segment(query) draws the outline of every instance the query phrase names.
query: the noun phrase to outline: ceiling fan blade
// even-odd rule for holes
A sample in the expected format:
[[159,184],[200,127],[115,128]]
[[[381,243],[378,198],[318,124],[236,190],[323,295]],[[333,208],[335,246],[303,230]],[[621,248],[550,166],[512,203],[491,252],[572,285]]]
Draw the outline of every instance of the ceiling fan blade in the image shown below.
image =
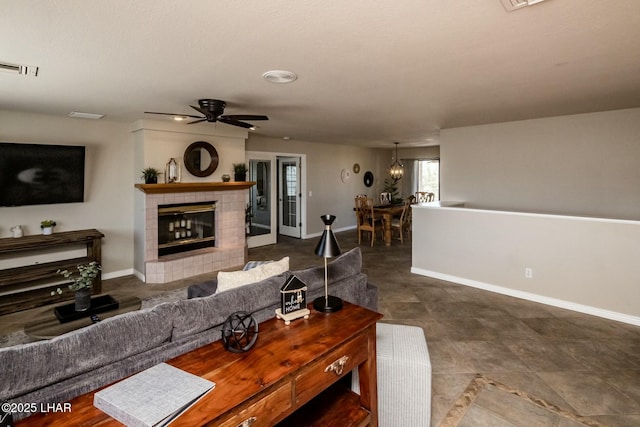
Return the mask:
[[202,122],[207,121],[207,120],[206,116],[205,118],[199,118],[199,120],[192,121],[187,123],[188,124],[193,124]]
[[201,118],[203,118],[201,116],[187,115],[188,114],[172,113],[154,112],[150,112],[146,111],[143,113],[148,114],[168,115],[171,116],[182,117]]
[[261,115],[223,115],[218,118],[222,119],[223,118],[233,120],[247,120],[251,121],[262,120],[269,120],[267,116]]
[[202,115],[207,116],[210,114],[207,110],[202,109],[202,108],[191,105],[191,109],[192,108],[201,113]]
[[236,120],[234,120],[224,116],[220,116],[217,121],[231,125],[245,128],[250,129],[248,128],[253,128],[254,126],[248,123],[243,122]]

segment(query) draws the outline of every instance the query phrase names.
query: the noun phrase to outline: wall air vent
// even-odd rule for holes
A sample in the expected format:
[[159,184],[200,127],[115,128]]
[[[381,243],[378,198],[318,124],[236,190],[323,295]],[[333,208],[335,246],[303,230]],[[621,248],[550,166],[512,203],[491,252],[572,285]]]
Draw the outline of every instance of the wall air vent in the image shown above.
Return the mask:
[[536,4],[541,2],[545,0],[500,0],[507,11],[511,11]]
[[34,66],[15,64],[8,63],[4,62],[0,62],[0,71],[14,74],[37,77],[38,73],[38,67]]

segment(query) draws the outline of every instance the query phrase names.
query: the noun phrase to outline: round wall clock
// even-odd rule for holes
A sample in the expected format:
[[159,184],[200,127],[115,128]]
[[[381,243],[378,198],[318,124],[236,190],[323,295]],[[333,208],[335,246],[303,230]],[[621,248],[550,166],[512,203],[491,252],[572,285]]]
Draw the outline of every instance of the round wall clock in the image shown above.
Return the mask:
[[366,187],[371,187],[373,183],[374,177],[373,173],[371,171],[367,171],[364,175],[364,183]]
[[356,162],[353,166],[353,172],[357,174],[358,172],[359,174],[360,169],[360,165],[357,163]]
[[351,175],[350,171],[346,169],[342,169],[341,174],[341,179],[343,183],[345,183],[350,179]]

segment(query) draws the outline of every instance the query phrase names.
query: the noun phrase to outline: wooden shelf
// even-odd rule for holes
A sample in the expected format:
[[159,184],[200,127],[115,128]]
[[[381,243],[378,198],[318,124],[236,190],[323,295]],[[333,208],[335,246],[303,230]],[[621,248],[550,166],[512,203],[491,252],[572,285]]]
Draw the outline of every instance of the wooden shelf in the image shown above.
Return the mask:
[[[49,235],[31,235],[18,238],[0,238],[0,254],[5,258],[13,255],[17,256],[30,251],[53,250],[73,246],[86,245],[86,256],[69,258],[57,261],[46,262],[4,269],[0,270],[0,315],[6,314],[71,299],[73,295],[70,291],[66,291],[66,284],[53,284],[64,279],[56,271],[66,269],[73,270],[79,264],[84,264],[94,261],[101,262],[101,240],[105,235],[94,229],[60,232]],[[101,274],[97,275],[93,285],[93,294],[101,293]],[[62,296],[55,293],[52,297],[51,292],[58,288],[64,289]]]
[[348,426],[363,427],[371,424],[371,416],[370,412],[363,408],[360,403],[360,396],[348,389],[341,383],[336,383],[283,421],[277,424],[276,427],[295,427],[299,426],[314,427],[337,426]]
[[40,249],[43,247],[63,245],[68,244],[85,243],[96,239],[100,239],[104,237],[102,233],[94,229],[82,230],[62,232],[55,232],[50,235],[30,235],[18,238],[8,237],[10,238],[0,238],[0,253],[12,253],[18,251],[27,251],[36,249]]
[[147,194],[155,194],[170,193],[187,192],[220,191],[243,190],[256,185],[256,182],[250,181],[245,181],[243,182],[203,182],[183,183],[161,184],[135,184],[135,187]]

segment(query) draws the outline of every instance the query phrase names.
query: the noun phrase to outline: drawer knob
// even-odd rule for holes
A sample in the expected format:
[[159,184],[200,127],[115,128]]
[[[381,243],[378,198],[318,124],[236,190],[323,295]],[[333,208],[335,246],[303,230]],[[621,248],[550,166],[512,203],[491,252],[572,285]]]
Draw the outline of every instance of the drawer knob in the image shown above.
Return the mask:
[[342,374],[344,367],[347,362],[349,358],[348,356],[344,356],[329,365],[325,368],[324,372],[328,372],[333,371],[338,376]]
[[257,418],[255,417],[251,417],[238,424],[238,426],[236,427],[249,427],[253,425],[257,420]]

